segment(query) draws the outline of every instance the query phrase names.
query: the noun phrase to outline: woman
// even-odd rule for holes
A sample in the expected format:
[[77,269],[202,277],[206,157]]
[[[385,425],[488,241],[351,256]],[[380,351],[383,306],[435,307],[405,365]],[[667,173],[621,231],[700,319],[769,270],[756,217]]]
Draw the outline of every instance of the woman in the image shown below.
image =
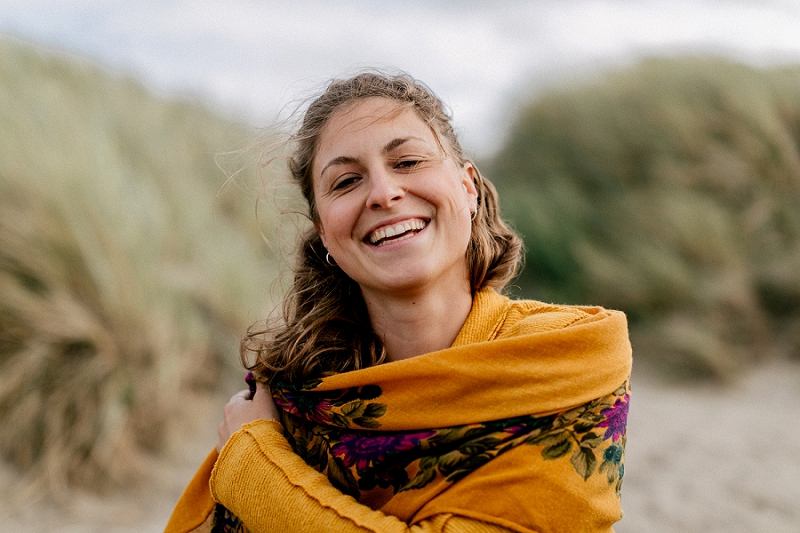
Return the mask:
[[517,270],[521,240],[500,220],[495,189],[463,154],[442,103],[423,85],[408,77],[366,73],[333,83],[310,106],[294,139],[296,148],[288,164],[308,203],[313,229],[302,238],[294,285],[285,303],[281,325],[247,334],[242,355],[257,354],[251,368],[257,384],[231,398],[219,428],[219,443],[182,496],[167,527],[167,532],[200,530],[270,532],[549,532],[608,531],[621,516],[619,493],[622,476],[631,356],[624,314],[599,308],[550,305],[533,301],[513,301],[497,293]]

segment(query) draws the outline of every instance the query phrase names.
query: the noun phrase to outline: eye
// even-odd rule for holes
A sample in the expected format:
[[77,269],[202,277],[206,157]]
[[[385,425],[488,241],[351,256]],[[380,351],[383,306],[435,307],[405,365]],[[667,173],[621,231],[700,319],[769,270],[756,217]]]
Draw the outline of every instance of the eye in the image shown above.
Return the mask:
[[334,185],[332,189],[335,190],[342,190],[347,188],[357,183],[360,179],[358,176],[352,175],[350,176],[346,176],[337,181]]
[[417,159],[400,159],[395,164],[395,168],[402,170],[413,170],[422,162]]

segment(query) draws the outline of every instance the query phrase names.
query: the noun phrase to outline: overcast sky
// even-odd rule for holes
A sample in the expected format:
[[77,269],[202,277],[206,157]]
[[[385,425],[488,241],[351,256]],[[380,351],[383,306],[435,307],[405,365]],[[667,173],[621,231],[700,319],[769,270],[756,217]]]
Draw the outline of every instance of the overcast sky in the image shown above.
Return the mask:
[[137,0],[115,1],[85,0],[0,0],[0,31],[94,59],[115,70],[134,74],[161,94],[192,94],[252,125],[265,126],[284,107],[320,88],[327,79],[367,66],[399,68],[426,82],[451,106],[465,146],[478,155],[487,155],[498,145],[515,101],[557,80],[582,75],[607,66],[630,62],[645,55],[717,54],[754,64],[800,63],[800,0],[443,0],[439,1],[327,0]]

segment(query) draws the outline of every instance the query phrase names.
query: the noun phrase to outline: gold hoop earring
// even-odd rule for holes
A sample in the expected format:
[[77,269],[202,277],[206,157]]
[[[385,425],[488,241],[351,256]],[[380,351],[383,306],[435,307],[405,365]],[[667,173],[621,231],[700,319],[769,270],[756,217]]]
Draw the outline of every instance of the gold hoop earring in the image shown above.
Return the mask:
[[480,206],[476,205],[475,210],[471,212],[470,220],[473,221],[476,219],[478,212],[479,207]]

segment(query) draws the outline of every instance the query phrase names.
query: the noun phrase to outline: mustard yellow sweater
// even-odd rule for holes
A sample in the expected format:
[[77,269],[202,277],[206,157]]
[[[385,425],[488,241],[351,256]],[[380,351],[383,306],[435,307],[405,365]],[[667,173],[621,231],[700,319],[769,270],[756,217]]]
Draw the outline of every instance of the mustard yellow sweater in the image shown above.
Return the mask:
[[[549,305],[533,301],[512,301],[487,288],[476,295],[472,310],[451,349],[328,378],[331,388],[343,387],[355,382],[395,384],[398,391],[416,390],[402,399],[407,408],[395,413],[386,429],[440,427],[531,414],[558,414],[558,426],[529,445],[520,446],[495,458],[451,486],[440,479],[428,490],[408,491],[368,506],[334,488],[326,476],[306,464],[290,447],[280,422],[261,420],[248,424],[230,438],[218,457],[213,452],[203,464],[176,507],[166,533],[206,530],[216,501],[237,515],[253,533],[332,532],[430,532],[463,533],[612,531],[611,525],[622,516],[618,495],[625,435],[601,414],[627,410],[627,384],[631,359],[624,314],[604,309]],[[589,419],[601,428],[579,429]]]

